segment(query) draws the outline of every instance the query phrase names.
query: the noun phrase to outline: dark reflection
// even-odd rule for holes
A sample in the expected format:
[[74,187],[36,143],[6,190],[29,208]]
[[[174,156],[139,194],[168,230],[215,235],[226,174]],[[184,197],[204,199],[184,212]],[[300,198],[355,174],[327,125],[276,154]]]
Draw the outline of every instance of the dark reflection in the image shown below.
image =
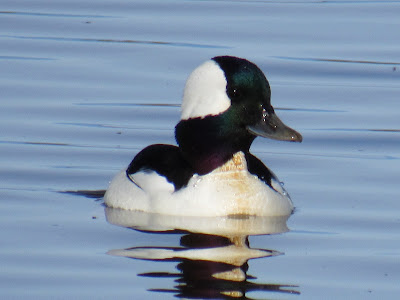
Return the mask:
[[251,299],[246,295],[250,292],[255,291],[289,294],[299,294],[298,286],[287,284],[255,283],[255,277],[248,274],[249,268],[248,261],[251,259],[271,257],[284,254],[275,250],[251,248],[248,240],[249,235],[274,234],[288,231],[286,223],[288,217],[259,217],[251,216],[202,218],[204,217],[178,217],[127,211],[118,209],[105,208],[106,218],[109,223],[145,232],[161,234],[172,233],[182,234],[179,245],[175,247],[165,247],[149,246],[110,250],[107,254],[130,258],[155,261],[173,261],[178,263],[176,267],[179,272],[174,273],[164,272],[153,272],[138,274],[138,276],[175,278],[176,285],[168,289],[153,289],[149,291],[172,293],[178,298],[199,299],[230,299],[234,298]]
[[[247,292],[256,291],[279,292],[286,293],[299,294],[299,292],[293,289],[295,286],[289,285],[267,284],[261,284],[253,283],[249,280],[256,278],[247,274],[248,268],[247,258],[243,258],[238,260],[233,259],[229,262],[222,262],[205,260],[175,259],[179,262],[177,268],[181,273],[149,273],[139,274],[139,276],[156,277],[175,277],[178,284],[174,288],[169,290],[161,289],[153,289],[153,291],[174,293],[178,297],[188,298],[217,299],[237,298],[246,299],[251,299],[246,296]],[[223,237],[202,235],[203,234],[190,234],[182,237],[181,244],[185,243],[185,247],[192,249],[200,249],[204,247],[209,243],[208,247],[226,247],[230,245],[235,245],[228,239]],[[265,250],[260,250],[265,252],[263,257],[276,255],[277,252]],[[246,246],[249,239],[245,238]],[[229,251],[225,254],[229,257]]]
[[88,198],[93,198],[98,200],[102,200],[103,196],[104,198],[105,190],[74,190],[76,191],[71,190],[69,191],[60,191],[60,193],[72,194],[73,195],[84,196]]

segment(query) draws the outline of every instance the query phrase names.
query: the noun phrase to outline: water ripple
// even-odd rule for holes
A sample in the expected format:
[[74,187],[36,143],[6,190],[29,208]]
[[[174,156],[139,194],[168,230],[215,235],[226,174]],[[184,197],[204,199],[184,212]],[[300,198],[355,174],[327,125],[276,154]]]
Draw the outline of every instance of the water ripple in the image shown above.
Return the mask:
[[148,40],[150,41],[142,40],[118,39],[111,39],[101,38],[97,39],[93,38],[75,38],[44,36],[29,36],[7,35],[0,35],[0,37],[20,39],[37,40],[57,41],[68,42],[88,42],[111,43],[121,43],[134,44],[155,45],[170,46],[181,47],[200,48],[223,49],[228,49],[231,47],[225,46],[214,45],[208,44],[200,44],[194,43],[176,42],[156,41]]
[[171,107],[175,108],[181,106],[181,104],[160,103],[112,103],[108,103],[94,102],[92,103],[74,103],[75,105],[82,106],[103,106],[128,107],[126,106],[133,107],[139,106],[142,107]]
[[367,64],[388,65],[400,65],[400,62],[391,62],[377,61],[357,60],[336,59],[330,58],[314,58],[298,57],[278,56],[274,56],[274,58],[290,60],[307,61],[328,62],[349,63]]
[[33,57],[15,56],[0,56],[0,60],[27,60],[44,61],[50,61],[55,60],[57,59],[51,58],[37,57]]
[[59,17],[78,18],[116,18],[112,16],[98,15],[89,15],[73,14],[53,13],[30,12],[15,11],[0,11],[0,14],[4,14],[21,15],[31,16],[50,17]]
[[400,133],[400,129],[371,129],[353,128],[328,128],[322,129],[310,129],[308,130],[328,131],[336,131],[355,132],[385,132],[396,133]]

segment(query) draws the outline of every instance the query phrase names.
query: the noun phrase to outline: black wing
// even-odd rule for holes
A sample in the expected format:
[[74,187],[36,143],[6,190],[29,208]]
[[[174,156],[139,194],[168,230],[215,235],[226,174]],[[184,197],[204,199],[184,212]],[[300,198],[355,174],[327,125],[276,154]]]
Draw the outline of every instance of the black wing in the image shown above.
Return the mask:
[[251,174],[256,175],[259,179],[263,181],[273,189],[271,182],[272,178],[273,179],[279,182],[277,178],[273,172],[267,167],[263,164],[263,162],[253,155],[248,152],[245,155],[245,157],[247,162],[248,170]]
[[160,175],[166,177],[167,180],[174,185],[175,191],[187,185],[194,172],[187,162],[184,160],[178,147],[172,145],[158,144],[154,144],[145,148],[137,154],[128,167],[126,171],[128,177],[133,174],[139,171],[155,171]]

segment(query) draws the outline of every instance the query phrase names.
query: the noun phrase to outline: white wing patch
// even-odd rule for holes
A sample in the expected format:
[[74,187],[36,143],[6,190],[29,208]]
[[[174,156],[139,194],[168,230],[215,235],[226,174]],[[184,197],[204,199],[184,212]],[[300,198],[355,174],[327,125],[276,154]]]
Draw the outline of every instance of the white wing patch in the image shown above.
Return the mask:
[[181,120],[186,120],[191,118],[204,117],[208,115],[217,115],[227,110],[232,103],[226,93],[227,82],[223,71],[215,61],[211,60],[204,63],[198,67],[191,73],[186,82],[181,109],[182,109],[181,116]]
[[167,181],[166,177],[160,176],[156,171],[140,171],[129,176],[132,181],[142,189],[148,193],[151,194],[155,192],[159,193],[160,192],[166,192],[171,193],[175,191],[174,185]]

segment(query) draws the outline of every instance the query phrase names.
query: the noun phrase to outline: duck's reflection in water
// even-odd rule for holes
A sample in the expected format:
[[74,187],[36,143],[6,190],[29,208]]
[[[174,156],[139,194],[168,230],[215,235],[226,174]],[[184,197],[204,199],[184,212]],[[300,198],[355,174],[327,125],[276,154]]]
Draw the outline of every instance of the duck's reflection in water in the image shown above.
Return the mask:
[[270,257],[283,254],[275,250],[254,249],[249,246],[248,235],[274,234],[288,231],[286,224],[287,217],[228,217],[208,218],[167,216],[127,211],[118,209],[106,208],[106,216],[109,223],[146,232],[169,233],[174,232],[182,234],[179,247],[135,247],[124,249],[116,249],[108,251],[109,255],[122,256],[137,259],[159,261],[176,261],[179,273],[153,272],[138,274],[139,276],[154,277],[174,277],[177,285],[170,289],[151,289],[154,291],[174,293],[178,298],[227,299],[231,298],[252,299],[245,296],[250,292],[257,291],[299,294],[298,286],[287,284],[256,283],[251,281],[257,278],[248,274],[248,263],[250,259]]

